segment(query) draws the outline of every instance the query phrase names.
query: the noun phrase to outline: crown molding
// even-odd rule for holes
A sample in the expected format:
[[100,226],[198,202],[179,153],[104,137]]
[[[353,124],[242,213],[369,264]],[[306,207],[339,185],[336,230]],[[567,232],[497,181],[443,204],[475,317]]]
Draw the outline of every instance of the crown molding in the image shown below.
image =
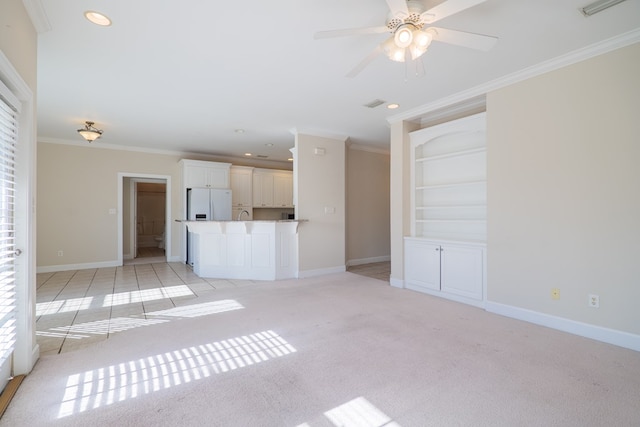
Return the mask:
[[244,157],[237,157],[204,153],[184,151],[167,150],[109,144],[98,142],[89,143],[83,140],[81,141],[44,137],[38,137],[37,142],[42,143],[71,146],[84,148],[136,152],[150,154],[174,156],[187,158],[197,156],[199,160],[207,159],[213,161],[221,161],[236,162],[233,164],[254,164],[264,168],[267,165],[278,166],[279,169],[286,169],[291,168],[291,162],[286,161],[263,159],[248,159]]
[[466,101],[485,96],[489,92],[556,70],[609,52],[635,43],[640,42],[640,27],[630,31],[590,45],[535,65],[493,80],[472,88],[415,108],[387,118],[388,123],[392,124],[402,121],[412,121],[421,120],[423,116],[435,112],[441,117],[454,111],[448,111],[452,108],[459,111],[459,105],[463,105]]
[[30,18],[35,29],[39,34],[50,31],[52,28],[41,0],[23,0],[23,4]]
[[390,155],[390,151],[391,150],[382,148],[374,147],[369,146],[360,144],[349,144],[347,149],[369,152],[377,154]]
[[336,140],[343,142],[347,142],[349,140],[349,136],[322,131],[313,129],[297,128],[293,128],[289,131],[295,136],[302,134],[310,136],[318,137]]

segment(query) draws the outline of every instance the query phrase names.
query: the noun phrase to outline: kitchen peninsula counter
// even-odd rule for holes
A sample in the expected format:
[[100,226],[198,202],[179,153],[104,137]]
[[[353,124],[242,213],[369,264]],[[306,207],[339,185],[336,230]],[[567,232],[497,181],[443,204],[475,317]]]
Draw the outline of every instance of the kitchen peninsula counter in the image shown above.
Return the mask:
[[253,220],[251,221],[178,221],[185,224],[192,237],[189,249],[193,251],[193,272],[200,277],[232,279],[267,280],[275,280],[298,277],[298,227],[307,220]]

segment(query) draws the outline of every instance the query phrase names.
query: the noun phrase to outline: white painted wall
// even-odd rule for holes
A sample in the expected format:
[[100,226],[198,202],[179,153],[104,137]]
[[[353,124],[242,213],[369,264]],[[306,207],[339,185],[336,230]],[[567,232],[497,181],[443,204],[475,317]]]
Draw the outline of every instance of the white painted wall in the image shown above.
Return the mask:
[[[345,271],[345,140],[331,137],[321,137],[298,133],[295,141],[296,153],[296,183],[294,187],[298,193],[293,199],[297,201],[296,210],[297,218],[310,220],[303,224],[299,227],[299,270],[302,277],[341,271]],[[316,154],[316,149],[324,150],[324,154]]]

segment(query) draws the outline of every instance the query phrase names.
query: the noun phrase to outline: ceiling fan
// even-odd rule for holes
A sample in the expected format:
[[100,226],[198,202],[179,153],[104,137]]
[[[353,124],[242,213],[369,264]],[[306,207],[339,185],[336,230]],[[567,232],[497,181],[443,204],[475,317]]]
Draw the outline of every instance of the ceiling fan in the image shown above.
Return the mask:
[[354,77],[358,74],[381,53],[385,53],[392,61],[403,62],[416,59],[424,54],[432,41],[436,41],[484,51],[489,50],[497,41],[496,37],[430,26],[435,22],[476,5],[487,0],[447,0],[427,10],[420,1],[408,0],[386,0],[390,10],[388,19],[385,26],[333,30],[316,32],[314,39],[383,33],[387,32],[393,35],[377,46],[370,54],[348,73],[346,77]]

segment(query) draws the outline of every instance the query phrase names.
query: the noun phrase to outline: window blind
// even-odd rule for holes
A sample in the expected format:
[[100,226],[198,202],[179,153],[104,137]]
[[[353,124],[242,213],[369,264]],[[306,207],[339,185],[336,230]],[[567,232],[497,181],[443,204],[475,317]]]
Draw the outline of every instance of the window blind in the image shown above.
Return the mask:
[[17,140],[17,133],[18,127],[16,113],[13,108],[0,97],[0,365],[12,354],[15,345],[16,335],[16,318],[15,314],[16,306],[15,275],[14,261],[16,256],[14,223],[15,193],[15,151]]

